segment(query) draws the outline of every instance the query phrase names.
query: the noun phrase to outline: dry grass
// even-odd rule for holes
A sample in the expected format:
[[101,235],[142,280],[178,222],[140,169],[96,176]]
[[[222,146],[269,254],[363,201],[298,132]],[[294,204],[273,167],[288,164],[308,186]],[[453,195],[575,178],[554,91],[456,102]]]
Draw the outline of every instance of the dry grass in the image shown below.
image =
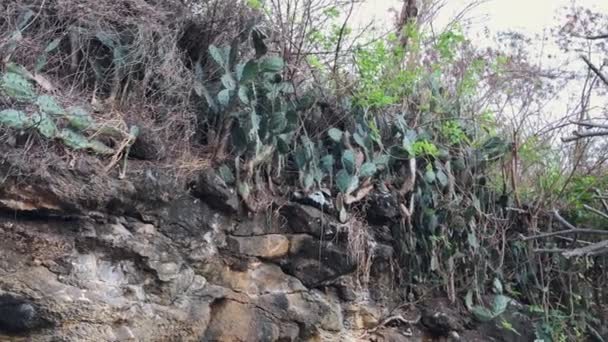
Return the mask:
[[357,271],[358,279],[363,287],[365,289],[369,285],[371,269],[374,256],[374,241],[369,232],[369,228],[364,218],[355,216],[341,229],[347,230],[346,231],[349,256],[353,262],[357,264]]
[[[64,106],[77,105],[90,109],[96,123],[114,127],[126,132],[131,125],[142,127],[155,136],[155,141],[161,141],[167,164],[176,165],[178,177],[184,177],[211,164],[206,146],[201,146],[201,121],[205,121],[206,105],[192,95],[193,73],[192,67],[193,59],[201,60],[207,69],[212,67],[206,63],[208,46],[213,43],[218,44],[237,35],[247,17],[243,2],[238,0],[223,1],[215,0],[197,4],[175,0],[150,1],[146,0],[11,0],[0,3],[0,57],[2,61],[17,63],[33,72],[42,56],[47,60],[44,66],[38,73],[52,85],[52,92]],[[120,150],[113,158],[112,165],[123,151],[124,141],[116,141],[112,144]],[[59,41],[57,47],[48,53],[44,51],[52,41]]]

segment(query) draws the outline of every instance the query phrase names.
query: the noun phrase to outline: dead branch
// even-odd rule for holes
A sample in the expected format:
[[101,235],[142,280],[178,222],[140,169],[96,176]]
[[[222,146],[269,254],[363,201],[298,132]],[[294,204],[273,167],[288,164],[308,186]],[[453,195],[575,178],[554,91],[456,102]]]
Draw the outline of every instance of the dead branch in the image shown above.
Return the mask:
[[591,128],[596,128],[607,129],[608,131],[608,125],[591,122],[579,121],[570,121],[571,124],[574,124],[580,126]]
[[604,254],[608,253],[608,239],[600,242],[587,246],[567,251],[562,253],[563,256],[567,258],[585,256],[595,256]]
[[602,194],[599,189],[595,189],[594,191],[596,194],[596,198],[600,199],[600,201],[605,211],[608,212],[608,202],[606,201],[608,198],[602,195]]
[[346,17],[341,28],[340,29],[336,46],[334,60],[333,70],[333,74],[336,74],[339,56],[341,48],[341,46],[344,36],[346,28],[354,9],[355,3],[355,1],[351,1],[351,5]]
[[608,131],[601,131],[581,132],[576,131],[572,133],[572,136],[568,137],[562,138],[562,142],[566,143],[569,142],[576,141],[582,139],[593,137],[602,136],[608,136]]
[[560,235],[585,234],[608,235],[608,230],[593,229],[585,228],[578,228],[574,226],[563,218],[555,209],[553,213],[556,219],[565,226],[570,229],[540,234],[532,236],[524,237],[521,239],[524,241],[528,241],[538,239],[542,239],[556,236]]
[[604,34],[603,34],[592,36],[586,36],[585,39],[590,40],[608,39],[608,33]]
[[585,228],[577,228],[575,229],[571,229],[553,232],[540,234],[532,236],[524,237],[522,239],[523,241],[527,241],[531,240],[548,238],[560,235],[583,234],[608,235],[608,230],[589,229]]
[[583,60],[588,66],[602,81],[607,87],[608,85],[608,78],[585,56],[581,56],[581,57]]
[[584,207],[585,209],[594,213],[604,218],[608,219],[608,214],[605,213],[597,209],[592,207],[585,204]]

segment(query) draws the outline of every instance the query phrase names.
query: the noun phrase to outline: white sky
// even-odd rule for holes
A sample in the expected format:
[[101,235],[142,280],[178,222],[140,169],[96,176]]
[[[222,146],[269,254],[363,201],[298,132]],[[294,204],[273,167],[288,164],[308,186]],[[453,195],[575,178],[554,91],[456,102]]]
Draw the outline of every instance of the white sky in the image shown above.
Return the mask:
[[[509,29],[515,29],[530,34],[541,34],[544,29],[552,27],[555,23],[555,13],[561,8],[572,4],[573,0],[491,0],[472,11],[468,17],[473,18],[478,25],[474,29],[482,30],[486,26],[493,32]],[[392,15],[388,12],[391,7],[400,10],[402,1],[396,0],[367,0],[356,13],[356,20],[363,22],[374,18],[383,23],[392,25]],[[470,0],[447,0],[442,14],[437,21],[439,25],[447,23],[449,19],[471,2]],[[574,3],[599,11],[608,12],[608,0],[578,0]]]

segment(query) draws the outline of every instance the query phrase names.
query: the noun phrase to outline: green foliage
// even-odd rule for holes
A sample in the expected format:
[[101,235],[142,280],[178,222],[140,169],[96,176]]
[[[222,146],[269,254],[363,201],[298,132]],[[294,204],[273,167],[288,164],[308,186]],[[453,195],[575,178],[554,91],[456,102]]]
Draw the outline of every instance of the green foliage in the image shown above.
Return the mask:
[[[33,129],[39,132],[44,138],[61,140],[64,145],[76,150],[89,150],[101,155],[110,155],[117,152],[97,139],[88,138],[85,133],[89,129],[98,129],[101,133],[106,132],[116,134],[114,130],[108,128],[98,127],[87,111],[79,107],[71,107],[66,110],[59,103],[55,97],[43,94],[39,96],[35,91],[29,79],[23,76],[29,74],[22,66],[12,65],[8,72],[2,74],[2,91],[14,101],[37,106],[39,111],[29,115],[24,111],[13,109],[7,109],[0,111],[0,125],[10,128],[23,130],[28,129]],[[60,123],[67,123],[67,127],[59,129]]]
[[456,50],[457,46],[465,41],[464,36],[459,32],[455,30],[448,30],[439,35],[437,42],[437,49],[439,53],[441,58],[447,62],[450,62],[454,60],[456,54]]
[[17,110],[13,109],[6,109],[1,111],[0,112],[0,124],[1,124],[10,128],[23,129],[30,127],[32,121],[27,115],[27,114],[22,111]]
[[247,6],[255,10],[260,10],[263,8],[264,4],[263,0],[247,0]]
[[32,85],[26,78],[21,75],[17,73],[12,72],[8,72],[3,75],[1,80],[0,87],[4,94],[10,97],[20,101],[30,101],[35,98],[36,94]]
[[356,65],[359,75],[358,91],[355,98],[358,104],[365,108],[382,108],[393,104],[399,100],[399,95],[408,85],[413,86],[414,76],[407,72],[397,72],[397,76],[393,76],[398,69],[399,57],[393,53],[385,41],[380,40],[368,48],[363,48],[359,49],[355,56]]
[[445,122],[440,128],[440,132],[442,136],[446,138],[450,144],[455,146],[465,144],[469,144],[471,143],[468,137],[465,132],[457,121],[453,120],[450,120]]
[[437,146],[433,143],[427,140],[417,140],[413,145],[413,152],[415,156],[426,157],[437,157],[439,153]]

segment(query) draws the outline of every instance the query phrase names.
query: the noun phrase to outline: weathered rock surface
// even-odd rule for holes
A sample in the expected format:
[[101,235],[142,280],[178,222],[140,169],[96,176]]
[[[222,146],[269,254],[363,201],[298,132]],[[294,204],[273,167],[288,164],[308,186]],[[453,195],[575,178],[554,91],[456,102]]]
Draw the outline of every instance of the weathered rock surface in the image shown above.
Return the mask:
[[[279,211],[253,217],[240,216],[237,196],[212,172],[204,172],[190,191],[178,186],[173,177],[153,169],[135,168],[122,180],[98,173],[102,167],[84,158],[76,164],[58,162],[45,167],[21,163],[9,153],[4,153],[0,166],[0,253],[0,341],[18,339],[30,341],[375,341],[421,341],[423,334],[407,324],[384,326],[382,321],[396,304],[391,289],[394,284],[391,264],[394,253],[388,237],[370,242],[369,284],[361,284],[356,263],[349,252],[348,229],[320,210],[303,204],[288,203]],[[442,332],[462,328],[447,318],[423,322]]]

